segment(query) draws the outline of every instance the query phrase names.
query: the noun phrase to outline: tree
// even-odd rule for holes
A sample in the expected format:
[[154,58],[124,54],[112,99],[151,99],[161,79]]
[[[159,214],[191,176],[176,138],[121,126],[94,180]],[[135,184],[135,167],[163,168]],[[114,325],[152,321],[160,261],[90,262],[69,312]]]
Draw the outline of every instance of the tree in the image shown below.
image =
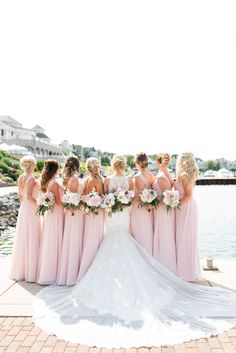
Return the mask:
[[216,160],[214,167],[215,169],[214,170],[218,171],[221,167],[221,165],[220,160]]
[[128,166],[131,168],[133,168],[135,165],[134,159],[134,155],[126,155],[125,158],[126,156]]
[[150,160],[154,160],[155,162],[157,155],[155,154],[151,155],[148,155],[148,157]]
[[101,165],[104,166],[110,166],[110,158],[109,157],[105,155],[106,156],[101,156]]
[[72,152],[80,161],[81,157],[81,152],[77,151],[78,150],[73,150]]
[[207,170],[214,170],[214,162],[211,160],[207,160],[206,162],[207,166]]

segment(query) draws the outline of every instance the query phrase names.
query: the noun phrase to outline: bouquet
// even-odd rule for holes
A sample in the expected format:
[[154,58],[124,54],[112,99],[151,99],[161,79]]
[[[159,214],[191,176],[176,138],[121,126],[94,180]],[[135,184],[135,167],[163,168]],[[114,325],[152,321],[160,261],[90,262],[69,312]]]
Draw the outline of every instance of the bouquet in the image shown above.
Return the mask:
[[167,212],[173,212],[171,211],[175,208],[180,208],[179,193],[178,191],[167,190],[163,192],[163,199],[162,201],[167,210]]
[[113,193],[110,193],[106,195],[105,196],[104,194],[102,207],[107,211],[108,211],[108,215],[110,216],[114,213],[118,212],[123,211],[124,207],[127,207],[131,205],[132,200],[134,196],[134,192],[132,191],[125,190],[121,189],[117,189],[117,191]]
[[93,191],[92,192],[88,194],[83,196],[83,208],[84,206],[85,213],[89,214],[98,215],[98,211],[102,204],[102,198],[97,192]]
[[66,192],[63,197],[62,201],[63,201],[64,208],[68,209],[72,209],[72,215],[74,215],[74,210],[76,210],[80,208],[81,206],[81,198],[79,194],[80,193],[72,192]]
[[115,197],[114,193],[110,193],[105,195],[104,194],[102,202],[101,207],[107,211],[109,216],[110,216],[115,212],[116,204],[116,195]]
[[156,191],[151,189],[147,189],[145,188],[142,192],[140,196],[141,199],[139,203],[139,207],[142,207],[147,206],[148,213],[149,212],[151,211],[151,205],[157,208],[158,205],[160,201],[159,200]]
[[117,190],[114,194],[116,199],[115,204],[115,208],[114,212],[123,211],[123,208],[126,207],[131,206],[132,200],[134,197],[134,193],[132,190],[128,190],[118,189]]
[[53,209],[55,205],[55,198],[53,193],[52,192],[44,193],[41,192],[37,198],[36,201],[38,206],[37,211],[36,213],[41,216],[42,215],[43,217],[45,213],[49,210],[53,211]]

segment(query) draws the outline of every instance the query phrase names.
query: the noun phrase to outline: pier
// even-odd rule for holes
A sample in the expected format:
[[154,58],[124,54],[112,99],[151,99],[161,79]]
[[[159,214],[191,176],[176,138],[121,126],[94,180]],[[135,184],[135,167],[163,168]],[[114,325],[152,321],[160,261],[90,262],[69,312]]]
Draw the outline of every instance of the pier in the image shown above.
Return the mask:
[[236,184],[236,178],[201,178],[196,181],[196,185],[232,185]]
[[[0,258],[0,353],[101,353],[236,353],[236,328],[229,329],[228,331],[215,336],[190,341],[185,343],[169,346],[146,348],[142,347],[137,349],[100,349],[83,345],[70,343],[59,339],[52,334],[50,335],[44,332],[33,324],[32,319],[32,302],[35,295],[44,287],[34,283],[27,283],[23,281],[16,282],[9,279],[10,263],[10,258]],[[214,261],[220,271],[202,271],[203,280],[195,285],[216,286],[221,286],[232,290],[236,290],[236,260],[219,260]],[[206,260],[202,260],[203,267]]]

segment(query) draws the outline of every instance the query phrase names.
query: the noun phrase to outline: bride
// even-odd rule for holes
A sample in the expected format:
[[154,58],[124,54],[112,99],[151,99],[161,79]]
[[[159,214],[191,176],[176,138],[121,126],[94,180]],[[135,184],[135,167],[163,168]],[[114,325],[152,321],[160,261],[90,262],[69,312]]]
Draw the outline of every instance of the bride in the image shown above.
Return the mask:
[[[236,292],[220,288],[212,288],[189,283],[178,278],[160,264],[133,239],[129,232],[130,216],[128,207],[121,212],[115,214],[111,217],[107,217],[105,237],[92,264],[80,282],[73,287],[64,287],[50,286],[39,292],[34,301],[33,308],[33,318],[36,325],[49,333],[53,333],[62,339],[72,342],[91,346],[111,348],[170,345],[203,337],[207,337],[222,332],[236,324]],[[113,192],[118,188],[128,189],[132,188],[132,181],[124,173],[127,164],[123,156],[113,157],[114,174],[105,181],[105,191]]]

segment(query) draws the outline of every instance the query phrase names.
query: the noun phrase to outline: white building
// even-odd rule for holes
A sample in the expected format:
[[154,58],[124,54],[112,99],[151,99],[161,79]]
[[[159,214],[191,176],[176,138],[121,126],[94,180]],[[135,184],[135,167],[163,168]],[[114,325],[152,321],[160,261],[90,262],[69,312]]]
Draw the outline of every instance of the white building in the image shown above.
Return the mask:
[[9,116],[0,116],[0,144],[4,143],[8,145],[15,145],[25,147],[29,151],[33,153],[36,158],[43,159],[51,158],[56,159],[62,161],[64,160],[64,156],[62,147],[51,143],[51,139],[46,135],[43,128],[37,125],[31,129],[24,128],[21,123]]
[[45,134],[45,130],[41,127],[38,125],[37,125],[33,127],[33,130],[36,134],[36,136],[39,141],[47,143],[51,143],[51,139]]
[[21,123],[14,119],[9,116],[0,116],[0,142],[7,142],[7,139],[10,143],[10,140],[33,140],[36,136],[36,132],[32,129],[23,128]]
[[59,145],[63,150],[64,151],[69,152],[67,153],[72,154],[73,148],[73,147],[69,142],[68,140],[63,140]]

